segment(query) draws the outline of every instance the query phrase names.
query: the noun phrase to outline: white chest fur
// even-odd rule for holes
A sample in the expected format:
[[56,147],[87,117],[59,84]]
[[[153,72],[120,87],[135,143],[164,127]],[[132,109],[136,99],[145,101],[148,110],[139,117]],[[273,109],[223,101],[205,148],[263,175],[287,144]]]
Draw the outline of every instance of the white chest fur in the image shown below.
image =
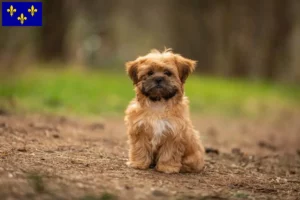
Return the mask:
[[139,127],[140,126],[141,126],[146,123],[147,123],[147,125],[151,127],[152,133],[153,133],[151,141],[152,145],[152,150],[155,151],[157,147],[157,146],[161,141],[161,139],[171,133],[172,135],[174,128],[171,122],[167,119],[163,119],[147,120],[143,119],[138,122]]
[[154,152],[157,148],[157,145],[161,142],[162,136],[163,138],[168,130],[170,132],[172,130],[172,126],[170,122],[168,120],[164,119],[159,119],[154,121],[153,120],[152,127],[153,133],[153,137],[151,141],[152,145],[152,149]]
[[152,125],[153,132],[154,136],[159,137],[163,135],[165,131],[172,129],[170,122],[166,119],[156,119],[158,120],[154,120],[151,125]]
[[146,125],[151,127],[153,132],[153,136],[162,136],[165,132],[169,131],[169,132],[173,130],[173,129],[172,125],[168,119],[162,119],[150,120],[142,119],[137,122],[138,126]]
[[149,107],[151,108],[151,112],[148,113],[135,120],[134,124],[141,127],[143,126],[146,127],[150,127],[152,128],[146,130],[148,131],[152,131],[151,136],[152,134],[151,144],[152,142],[152,149],[155,150],[163,137],[165,137],[170,134],[174,134],[175,127],[174,127],[176,123],[172,123],[172,121],[165,116],[166,106],[166,105],[160,102],[149,102]]

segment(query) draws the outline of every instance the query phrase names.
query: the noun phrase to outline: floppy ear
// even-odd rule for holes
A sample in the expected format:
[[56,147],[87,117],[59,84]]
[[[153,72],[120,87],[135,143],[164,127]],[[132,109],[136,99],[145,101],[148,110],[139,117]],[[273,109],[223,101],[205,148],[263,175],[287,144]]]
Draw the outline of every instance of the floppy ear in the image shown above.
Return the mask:
[[130,61],[125,64],[126,66],[126,71],[129,76],[132,80],[135,85],[138,81],[137,72],[139,71],[137,70],[139,62],[136,60],[134,61]]
[[175,60],[179,74],[179,76],[181,80],[182,83],[185,83],[185,81],[189,75],[189,74],[193,72],[196,66],[196,61],[182,57],[181,55],[175,55]]

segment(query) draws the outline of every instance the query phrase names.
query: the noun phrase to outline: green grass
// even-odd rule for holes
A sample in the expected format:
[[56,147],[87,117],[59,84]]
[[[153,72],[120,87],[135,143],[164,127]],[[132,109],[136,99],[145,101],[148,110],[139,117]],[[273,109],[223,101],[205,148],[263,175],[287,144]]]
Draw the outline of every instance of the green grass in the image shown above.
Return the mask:
[[[100,71],[51,70],[45,69],[32,71],[4,79],[0,80],[0,108],[10,110],[17,112],[24,112],[51,113],[69,115],[118,115],[122,114],[128,103],[134,96],[133,86],[130,80],[125,73],[119,73]],[[292,109],[300,105],[300,89],[295,86],[290,86],[259,82],[255,82],[231,79],[229,80],[218,78],[204,77],[193,75],[188,80],[185,87],[187,96],[189,96],[191,103],[191,109],[194,114],[210,112],[234,115],[255,115],[285,109]]]

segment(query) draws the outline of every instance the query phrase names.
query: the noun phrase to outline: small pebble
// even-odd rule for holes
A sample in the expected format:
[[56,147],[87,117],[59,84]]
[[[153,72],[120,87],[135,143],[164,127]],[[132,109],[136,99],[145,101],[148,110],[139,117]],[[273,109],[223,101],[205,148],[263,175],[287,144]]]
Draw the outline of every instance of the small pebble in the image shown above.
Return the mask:
[[83,188],[85,186],[81,183],[77,183],[76,185],[80,188]]
[[219,150],[217,149],[212,148],[208,147],[204,149],[206,150],[204,151],[208,154],[209,153],[211,153],[219,155]]
[[239,148],[232,148],[231,152],[234,154],[240,155],[243,154]]
[[26,148],[24,147],[16,149],[20,152],[27,152]]
[[157,196],[167,196],[167,194],[161,191],[155,189],[152,191],[152,195]]

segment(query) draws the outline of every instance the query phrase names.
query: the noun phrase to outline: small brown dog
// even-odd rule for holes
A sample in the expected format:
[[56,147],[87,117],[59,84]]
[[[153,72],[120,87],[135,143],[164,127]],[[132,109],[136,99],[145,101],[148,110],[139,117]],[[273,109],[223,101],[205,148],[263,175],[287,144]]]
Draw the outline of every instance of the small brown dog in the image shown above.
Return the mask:
[[125,122],[127,126],[130,147],[129,152],[129,159],[128,166],[139,169],[147,169],[152,164],[156,165],[156,170],[162,172],[168,173],[189,172],[198,172],[204,167],[204,149],[199,139],[198,132],[194,130],[189,115],[189,101],[184,95],[184,83],[188,76],[195,69],[196,61],[185,58],[178,54],[174,54],[171,50],[167,49],[162,53],[156,50],[152,50],[151,53],[126,63],[126,69],[128,74],[133,81],[135,87],[136,97],[129,105],[126,111]]

